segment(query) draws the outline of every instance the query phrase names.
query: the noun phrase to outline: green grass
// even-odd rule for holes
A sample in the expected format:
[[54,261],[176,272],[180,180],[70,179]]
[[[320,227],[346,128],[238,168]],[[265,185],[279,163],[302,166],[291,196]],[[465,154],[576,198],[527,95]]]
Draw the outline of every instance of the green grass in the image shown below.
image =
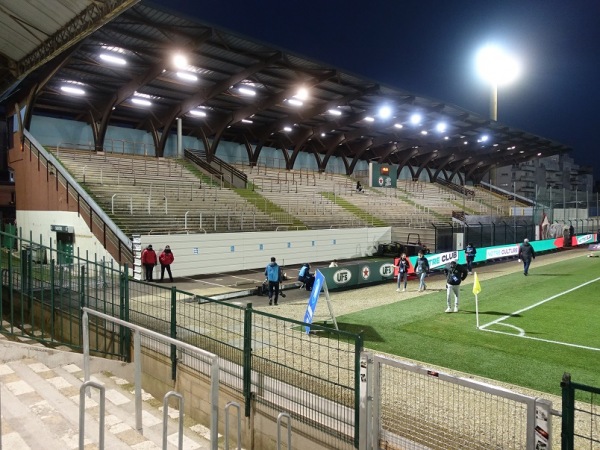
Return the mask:
[[[598,293],[599,280],[501,321],[511,326],[495,324],[489,330],[502,331],[503,334],[476,329],[475,303],[471,284],[461,286],[460,313],[445,314],[445,290],[407,300],[339,317],[337,322],[342,330],[363,333],[366,348],[413,359],[429,364],[448,368],[554,394],[560,396],[560,382],[564,372],[570,372],[574,382],[600,387],[600,300]],[[600,277],[600,259],[582,257],[537,268],[533,262],[530,276],[524,277],[521,272],[483,281],[479,301],[480,325],[482,326],[528,307],[548,298]],[[529,337],[591,347],[587,349],[519,337],[519,328]]]

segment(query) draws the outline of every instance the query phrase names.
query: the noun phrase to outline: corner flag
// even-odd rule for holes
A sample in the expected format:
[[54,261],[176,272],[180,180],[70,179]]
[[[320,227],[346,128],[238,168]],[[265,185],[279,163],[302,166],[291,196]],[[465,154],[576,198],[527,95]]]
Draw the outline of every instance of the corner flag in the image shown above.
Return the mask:
[[475,272],[474,275],[473,294],[476,295],[480,293],[481,291],[481,287],[478,279],[477,272]]

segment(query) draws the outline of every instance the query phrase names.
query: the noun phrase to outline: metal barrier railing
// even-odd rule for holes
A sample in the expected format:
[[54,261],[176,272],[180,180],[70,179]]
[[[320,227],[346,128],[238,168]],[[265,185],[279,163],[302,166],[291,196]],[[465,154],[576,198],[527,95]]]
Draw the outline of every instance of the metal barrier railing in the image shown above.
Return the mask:
[[236,402],[231,401],[226,404],[225,409],[225,450],[229,450],[229,407],[235,407],[237,411],[237,449],[241,450],[241,408],[240,404]]
[[98,446],[99,450],[104,450],[105,422],[105,387],[96,382],[87,380],[80,387],[79,421],[79,448],[84,449],[85,431],[85,404],[86,390],[90,387],[94,387],[98,389],[100,393],[99,412],[99,441]]
[[277,421],[277,450],[281,450],[281,424],[283,417],[287,418],[287,449],[291,449],[291,418],[289,414],[283,412],[278,414]]
[[84,381],[89,381],[90,373],[89,320],[89,314],[129,329],[134,332],[134,367],[136,426],[143,435],[142,420],[142,410],[141,381],[142,377],[141,358],[141,335],[147,336],[153,339],[173,346],[180,350],[184,350],[196,356],[203,357],[210,360],[210,377],[211,381],[210,392],[211,413],[210,428],[211,449],[218,450],[218,420],[219,368],[218,357],[214,354],[191,345],[150,330],[93,310],[82,306],[82,317],[84,365]]
[[178,449],[181,450],[183,449],[183,421],[184,399],[182,395],[174,391],[170,391],[165,394],[163,401],[163,425],[162,446],[163,450],[167,450],[168,444],[167,438],[168,434],[168,420],[169,416],[168,412],[169,408],[169,398],[174,397],[178,399],[178,408],[179,412],[178,419]]

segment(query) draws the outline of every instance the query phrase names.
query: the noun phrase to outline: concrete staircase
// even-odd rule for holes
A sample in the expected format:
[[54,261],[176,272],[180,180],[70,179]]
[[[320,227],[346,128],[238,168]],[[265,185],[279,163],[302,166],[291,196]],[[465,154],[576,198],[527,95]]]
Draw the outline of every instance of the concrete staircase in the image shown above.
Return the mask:
[[[80,388],[83,382],[83,357],[79,354],[10,342],[3,335],[0,341],[1,434],[3,449],[29,449],[62,450],[79,448],[79,416]],[[143,433],[136,431],[134,407],[133,385],[124,377],[129,377],[131,368],[122,362],[91,358],[91,380],[105,387],[105,449],[161,449],[163,436],[163,399],[157,399],[143,392]],[[91,398],[85,397],[85,450],[98,449],[100,396],[98,389],[91,388]],[[210,430],[184,416],[184,430],[183,449],[210,449]],[[178,445],[178,411],[169,407],[167,435],[168,449],[175,449]]]

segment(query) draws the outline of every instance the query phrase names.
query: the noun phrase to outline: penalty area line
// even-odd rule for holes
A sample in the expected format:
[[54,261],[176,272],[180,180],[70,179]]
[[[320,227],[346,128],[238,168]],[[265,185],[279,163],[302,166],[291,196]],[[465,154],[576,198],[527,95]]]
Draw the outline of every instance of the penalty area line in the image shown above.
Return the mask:
[[574,291],[578,289],[600,280],[600,277],[594,279],[562,292],[547,298],[527,307],[517,311],[511,314],[506,315],[484,325],[480,326],[481,330],[490,331],[492,330],[486,330],[486,328],[492,325],[496,324],[516,315],[534,308],[559,297]]
[[513,333],[502,331],[495,330],[491,330],[480,328],[482,331],[500,334],[506,335],[514,337],[528,339],[548,343],[566,346],[576,348],[595,351],[600,351],[600,348],[586,346],[582,345],[567,343],[560,341],[551,340],[523,335],[519,334],[519,335]]

